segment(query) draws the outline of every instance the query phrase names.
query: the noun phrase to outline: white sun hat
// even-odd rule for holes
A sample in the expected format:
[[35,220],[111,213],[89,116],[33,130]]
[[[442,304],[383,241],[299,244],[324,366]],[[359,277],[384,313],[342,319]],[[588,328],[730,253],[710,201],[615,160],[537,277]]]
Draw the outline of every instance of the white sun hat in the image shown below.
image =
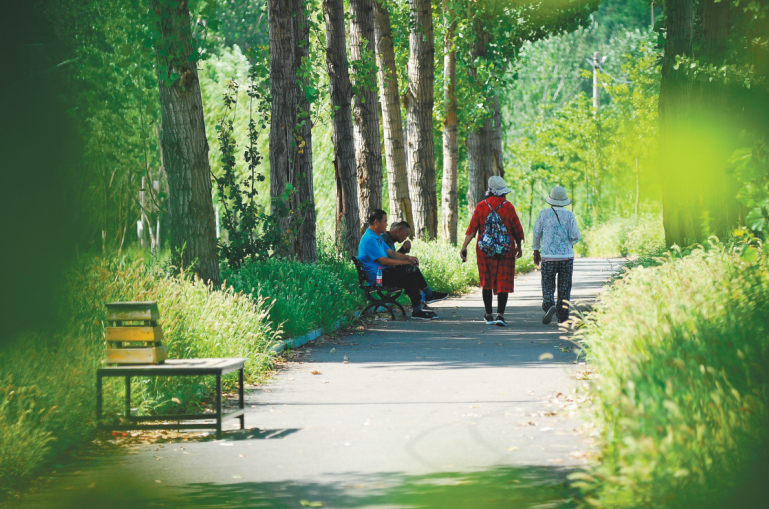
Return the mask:
[[565,206],[571,203],[571,201],[568,197],[567,192],[562,186],[558,185],[551,190],[550,194],[545,201],[550,204],[556,206]]
[[498,176],[491,176],[488,180],[488,184],[489,190],[493,195],[497,196],[501,196],[512,192],[506,185],[502,177]]

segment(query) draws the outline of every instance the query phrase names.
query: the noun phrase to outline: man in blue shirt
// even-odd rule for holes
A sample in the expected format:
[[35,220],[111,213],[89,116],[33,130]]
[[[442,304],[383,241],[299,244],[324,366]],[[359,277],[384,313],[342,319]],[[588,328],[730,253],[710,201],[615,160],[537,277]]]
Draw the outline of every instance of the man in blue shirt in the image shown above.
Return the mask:
[[369,218],[369,225],[360,241],[358,257],[369,282],[375,285],[377,270],[382,269],[383,286],[403,288],[411,301],[412,307],[412,319],[427,320],[439,318],[433,311],[422,310],[422,291],[431,295],[439,294],[439,297],[446,298],[441,292],[432,292],[418,267],[419,262],[417,258],[394,251],[387,246],[381,237],[387,228],[387,213],[378,209],[372,212]]

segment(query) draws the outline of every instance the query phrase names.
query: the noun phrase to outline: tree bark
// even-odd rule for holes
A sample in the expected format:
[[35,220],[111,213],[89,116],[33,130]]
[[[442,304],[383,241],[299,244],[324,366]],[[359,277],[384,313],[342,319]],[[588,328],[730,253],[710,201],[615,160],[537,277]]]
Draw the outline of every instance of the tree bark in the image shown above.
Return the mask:
[[684,139],[683,135],[689,127],[692,87],[691,81],[684,72],[675,70],[676,55],[692,57],[693,27],[693,9],[692,0],[666,0],[665,9],[667,20],[667,36],[662,63],[659,107],[661,168],[663,203],[663,219],[665,230],[666,244],[670,246],[676,244],[683,247],[700,240],[699,217],[701,212],[696,183],[686,178],[687,158],[686,152],[689,147],[680,143]]
[[382,109],[389,196],[389,217],[404,220],[413,225],[412,205],[409,195],[404,137],[403,122],[401,114],[393,40],[389,13],[380,1],[375,1],[375,23],[376,55],[378,67],[378,80]]
[[445,53],[444,58],[444,103],[446,110],[443,131],[443,166],[442,189],[442,230],[444,241],[453,245],[457,245],[458,203],[457,178],[458,170],[458,126],[456,88],[456,52],[453,39],[456,31],[456,22],[451,20],[452,14],[448,9],[447,0],[443,0],[443,8],[444,22],[448,25],[444,38]]
[[[707,170],[707,178],[700,181],[703,188],[703,202],[708,213],[710,233],[722,239],[726,238],[740,220],[744,208],[737,198],[740,186],[733,174],[729,174],[727,161],[739,144],[737,135],[742,129],[738,123],[741,116],[740,108],[730,99],[729,86],[720,79],[702,79],[699,84],[699,97],[696,102],[698,125],[710,127],[700,140],[702,145],[703,153],[707,153],[711,167],[702,169]],[[705,0],[703,5],[701,54],[697,58],[703,65],[712,64],[720,68],[727,60],[731,21],[730,2],[723,1]]]
[[[274,215],[277,211],[280,198],[285,192],[288,184],[296,186],[296,176],[295,167],[297,154],[295,129],[297,124],[297,80],[295,19],[293,15],[294,0],[268,0],[268,11],[271,93],[272,97],[269,144],[271,210]],[[290,256],[293,245],[287,243],[276,247],[276,251],[283,256]],[[279,228],[283,233],[288,230],[292,217],[279,219]],[[299,210],[298,193],[292,197],[289,207],[294,211]]]
[[[358,93],[352,97],[355,148],[359,194],[359,207],[361,236],[368,226],[368,218],[373,210],[382,208],[382,161],[379,122],[379,108],[376,84],[376,77],[373,73],[367,76],[355,76],[356,84],[359,88]],[[375,50],[374,13],[374,0],[350,0],[351,25],[350,30],[350,52],[352,61],[364,60],[364,52],[369,51],[373,55]]]
[[434,55],[433,24],[430,0],[409,0],[413,24],[409,38],[410,48],[408,68],[409,83],[406,100],[408,123],[408,165],[410,195],[413,207],[414,222],[413,229],[415,237],[433,239],[437,238],[437,201],[435,177],[433,130],[434,84]]
[[[297,86],[297,112],[301,126],[299,146],[296,157],[295,169],[299,206],[298,214],[301,222],[295,244],[295,253],[302,262],[315,262],[317,257],[316,216],[313,181],[312,144],[312,117],[310,113],[310,104],[302,86]],[[295,57],[300,81],[304,87],[309,86],[309,75],[303,75],[302,66],[309,66],[310,27],[305,13],[304,0],[294,0],[296,16],[294,20],[296,37]]]
[[169,191],[168,207],[171,230],[170,243],[174,263],[185,268],[195,263],[194,269],[199,278],[220,285],[219,263],[217,254],[210,168],[201,94],[196,65],[187,58],[194,52],[190,43],[191,25],[187,1],[180,1],[174,9],[157,0],[151,0],[149,6],[160,19],[156,27],[163,40],[177,46],[180,53],[173,62],[156,50],[158,69],[165,67],[179,75],[180,79],[168,86],[159,74],[159,93],[162,119],[161,152],[168,177]]
[[329,76],[332,108],[334,108],[333,123],[334,164],[335,168],[337,192],[336,221],[336,242],[351,256],[357,255],[360,232],[358,201],[358,189],[356,177],[355,153],[351,107],[351,85],[349,75],[345,39],[344,6],[342,0],[323,0],[323,10],[326,27],[327,50],[326,55]]
[[[475,207],[484,197],[488,179],[494,175],[502,176],[501,119],[498,100],[496,96],[489,108],[489,116],[478,129],[468,132],[467,139],[468,165],[468,208],[471,214]],[[479,25],[476,30],[477,36],[471,56],[473,61],[477,58],[484,58],[486,54],[486,47],[489,42],[489,33]],[[477,80],[477,71],[471,67],[468,71],[471,79]]]

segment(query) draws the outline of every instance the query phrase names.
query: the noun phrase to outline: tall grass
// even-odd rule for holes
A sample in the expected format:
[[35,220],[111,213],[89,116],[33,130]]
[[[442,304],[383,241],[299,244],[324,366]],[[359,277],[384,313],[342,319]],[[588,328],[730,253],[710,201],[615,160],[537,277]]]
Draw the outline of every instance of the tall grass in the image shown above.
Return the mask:
[[363,304],[363,294],[332,269],[321,264],[304,264],[298,261],[282,259],[272,259],[264,262],[247,263],[237,271],[228,271],[223,274],[227,284],[237,292],[242,292],[259,300],[266,300],[271,306],[269,319],[273,326],[282,329],[287,337],[294,337],[320,327],[331,327],[342,317],[351,317],[356,308]]
[[575,250],[583,256],[604,258],[623,257],[638,255],[659,249],[664,246],[664,231],[661,214],[643,214],[636,217],[614,218],[582,231],[582,241],[575,246]]
[[[105,350],[104,338],[106,311],[104,304],[111,301],[158,300],[165,342],[171,358],[208,357],[242,357],[246,359],[246,370],[249,381],[259,381],[270,366],[269,346],[279,333],[268,322],[268,305],[231,290],[213,292],[200,281],[170,275],[156,264],[122,258],[83,260],[66,278],[60,302],[60,315],[39,329],[24,333],[10,346],[0,351],[0,476],[0,487],[5,488],[34,473],[47,461],[71,447],[83,444],[93,436],[95,403],[95,370],[103,365]],[[173,378],[133,379],[133,402],[139,413],[177,411],[196,403],[214,381],[208,378],[177,377]],[[105,384],[105,412],[115,415],[121,410],[123,381]]]
[[575,476],[584,492],[586,506],[610,508],[726,506],[747,466],[767,451],[769,423],[769,335],[769,268],[765,260],[746,262],[756,253],[749,248],[746,256],[739,256],[743,247],[729,248],[716,244],[705,250],[697,247],[686,257],[670,256],[666,262],[654,268],[637,267],[632,269],[603,296],[594,313],[587,317],[578,335],[598,376],[593,386],[593,418],[601,430],[600,463]]

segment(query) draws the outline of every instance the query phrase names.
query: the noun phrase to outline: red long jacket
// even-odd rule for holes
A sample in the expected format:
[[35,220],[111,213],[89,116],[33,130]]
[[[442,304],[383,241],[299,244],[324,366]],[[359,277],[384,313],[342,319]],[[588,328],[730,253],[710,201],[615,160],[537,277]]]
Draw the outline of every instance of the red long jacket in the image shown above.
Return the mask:
[[523,241],[524,235],[519,218],[513,205],[503,197],[492,196],[480,202],[476,207],[465,235],[469,235],[478,232],[478,240],[483,234],[487,218],[491,210],[489,206],[494,209],[502,205],[497,211],[504,225],[511,236],[511,251],[506,255],[499,258],[489,258],[478,248],[476,241],[476,251],[481,288],[492,289],[494,293],[510,293],[514,291],[515,262],[516,248],[515,244],[518,240]]

